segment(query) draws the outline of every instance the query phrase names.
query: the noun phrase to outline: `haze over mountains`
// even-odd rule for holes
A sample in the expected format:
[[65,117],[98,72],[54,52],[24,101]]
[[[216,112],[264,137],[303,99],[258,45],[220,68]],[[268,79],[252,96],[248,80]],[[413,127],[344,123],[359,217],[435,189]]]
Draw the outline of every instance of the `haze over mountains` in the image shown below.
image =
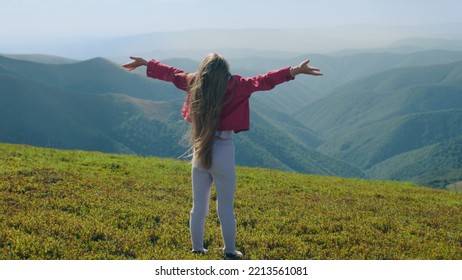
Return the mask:
[[[387,49],[378,49],[379,41],[374,51],[353,50],[328,54],[302,54],[303,48],[280,51],[263,47],[256,43],[247,50],[226,48],[233,73],[252,75],[273,69],[296,64],[308,58],[326,74],[322,78],[302,77],[278,87],[270,93],[256,93],[251,100],[252,119],[251,130],[236,136],[237,163],[241,165],[266,167],[308,173],[377,179],[410,180],[433,187],[441,187],[462,180],[462,50],[459,40],[430,38],[424,39],[403,39],[396,44],[389,43]],[[181,49],[167,50],[173,39],[187,42],[198,34],[192,32],[133,37],[110,46],[105,43],[106,54],[117,62],[101,58],[81,60],[41,55],[16,55],[0,56],[0,142],[18,143],[67,149],[80,149],[179,158],[187,149],[182,139],[188,128],[178,113],[185,95],[168,84],[143,77],[144,73],[129,73],[121,68],[119,57],[130,48],[137,50],[133,55],[142,55],[150,52],[137,47],[164,44],[164,51],[156,50],[163,62],[193,72],[206,50],[195,49],[194,45],[184,46],[184,55],[172,59],[162,58],[177,55]],[[249,43],[265,37],[289,38],[286,31],[257,33],[256,39],[248,38]],[[225,38],[216,33],[219,43],[226,44]]]
[[410,25],[392,25],[358,24],[311,28],[306,26],[280,29],[251,28],[245,29],[194,29],[179,31],[145,33],[136,35],[122,35],[118,37],[110,36],[69,38],[65,37],[42,41],[37,39],[31,40],[10,41],[6,40],[0,42],[0,53],[29,53],[51,54],[75,59],[84,60],[96,57],[104,57],[119,62],[124,62],[129,55],[137,55],[162,59],[171,58],[191,58],[199,61],[206,54],[210,52],[218,52],[229,58],[266,57],[273,58],[277,57],[286,59],[301,55],[316,53],[320,54],[339,55],[374,51],[385,52],[405,53],[428,50],[462,50],[462,23],[449,23],[447,24]]

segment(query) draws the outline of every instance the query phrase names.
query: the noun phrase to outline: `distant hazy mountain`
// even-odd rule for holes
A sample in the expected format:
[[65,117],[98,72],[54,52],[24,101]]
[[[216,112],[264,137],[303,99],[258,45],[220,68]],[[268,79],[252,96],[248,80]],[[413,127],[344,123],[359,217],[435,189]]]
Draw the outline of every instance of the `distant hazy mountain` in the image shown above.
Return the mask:
[[459,38],[459,36],[455,36],[456,39],[452,38],[445,38],[447,39],[441,38],[438,39],[434,38],[424,38],[426,37],[414,38],[416,37],[398,40],[391,44],[390,47],[395,50],[407,51],[407,52],[411,51],[413,52],[421,50],[436,49],[442,50],[459,51],[462,49],[462,39]]
[[47,64],[61,64],[74,63],[79,61],[77,60],[53,55],[35,54],[5,54],[2,56],[18,60],[22,60],[27,61],[40,63]]
[[338,26],[310,28],[310,25],[288,29],[268,29],[264,28],[242,29],[197,29],[168,32],[157,32],[127,36],[113,37],[78,38],[59,41],[41,42],[31,42],[27,44],[16,44],[7,40],[0,46],[1,52],[16,53],[44,53],[85,60],[94,57],[107,57],[117,61],[130,55],[154,56],[158,58],[186,57],[196,59],[200,59],[209,52],[219,52],[228,57],[236,58],[240,57],[291,58],[298,54],[315,53],[328,54],[334,52],[367,52],[371,50],[385,52],[412,52],[432,49],[453,50],[461,51],[461,46],[456,39],[462,37],[462,28],[460,23],[455,24],[420,26],[376,25],[359,24]]
[[104,93],[122,93],[134,97],[153,100],[169,100],[183,98],[171,85],[151,79],[146,79],[135,74],[127,72],[118,65],[103,58],[95,58],[90,60],[64,64],[54,65],[5,58],[0,56],[0,67],[8,74],[67,90],[85,93],[101,94]]

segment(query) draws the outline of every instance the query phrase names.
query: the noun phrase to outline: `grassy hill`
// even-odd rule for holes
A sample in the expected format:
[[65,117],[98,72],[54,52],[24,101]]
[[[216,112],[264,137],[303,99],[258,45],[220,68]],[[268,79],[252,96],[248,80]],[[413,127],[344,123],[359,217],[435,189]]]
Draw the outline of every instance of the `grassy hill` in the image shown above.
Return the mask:
[[[0,144],[0,259],[222,259],[220,229],[215,207],[215,192],[211,198],[211,210],[207,219],[205,241],[209,254],[203,257],[190,254],[189,213],[191,205],[190,168],[188,163],[174,160],[92,152],[56,150],[17,145]],[[248,259],[462,259],[462,197],[460,193],[423,188],[407,183],[359,180],[296,174],[264,169],[238,167],[235,210],[237,219],[237,246]]]

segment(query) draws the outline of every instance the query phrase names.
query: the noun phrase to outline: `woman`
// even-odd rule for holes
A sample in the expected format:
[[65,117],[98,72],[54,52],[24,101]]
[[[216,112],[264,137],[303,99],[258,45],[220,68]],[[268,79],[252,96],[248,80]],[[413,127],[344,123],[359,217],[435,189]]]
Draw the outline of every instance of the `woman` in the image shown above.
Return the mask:
[[122,66],[131,71],[141,66],[147,66],[147,76],[153,78],[173,83],[178,89],[188,92],[181,112],[186,121],[191,122],[191,131],[190,142],[193,153],[192,170],[193,205],[190,215],[190,227],[193,252],[198,253],[207,253],[204,244],[205,219],[209,210],[209,201],[212,183],[215,182],[217,198],[217,209],[221,225],[225,256],[231,259],[241,259],[243,254],[235,249],[236,224],[234,212],[234,197],[236,182],[233,133],[249,130],[250,120],[249,99],[252,93],[256,91],[270,90],[280,83],[292,80],[299,74],[321,76],[319,69],[308,66],[309,60],[304,61],[295,67],[287,67],[277,70],[270,71],[265,74],[247,78],[237,75],[231,75],[227,61],[220,55],[213,53],[206,56],[195,73],[187,73],[182,70],[160,63],[155,60],[148,61],[138,57],[130,57],[133,61]]

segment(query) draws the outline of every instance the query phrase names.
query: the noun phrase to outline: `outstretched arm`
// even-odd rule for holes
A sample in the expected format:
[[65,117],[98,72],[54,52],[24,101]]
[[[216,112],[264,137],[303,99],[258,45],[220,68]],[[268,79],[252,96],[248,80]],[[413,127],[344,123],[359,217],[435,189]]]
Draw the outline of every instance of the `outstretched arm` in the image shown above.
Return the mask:
[[273,70],[263,75],[259,75],[249,78],[241,78],[239,79],[241,87],[245,88],[247,94],[251,94],[256,91],[261,91],[273,89],[277,85],[290,80],[294,79],[296,75],[303,74],[311,75],[316,76],[321,76],[323,75],[318,68],[308,66],[310,60],[305,60],[297,66],[293,67],[287,67],[277,70]]
[[134,60],[130,63],[129,63],[122,65],[122,67],[130,71],[134,70],[139,67],[142,66],[147,66],[148,64],[148,62],[144,59],[143,58],[130,56],[130,59]]
[[302,74],[306,74],[316,76],[321,76],[323,75],[318,68],[308,66],[310,60],[306,60],[302,62],[298,65],[299,66],[293,67],[290,70],[291,75],[294,77],[297,75]]
[[192,75],[181,70],[168,65],[163,64],[153,59],[149,61],[139,57],[135,57],[131,56],[132,62],[122,65],[122,67],[130,71],[134,70],[141,66],[147,66],[146,73],[148,77],[172,83],[178,88],[187,91],[189,83],[192,77]]

